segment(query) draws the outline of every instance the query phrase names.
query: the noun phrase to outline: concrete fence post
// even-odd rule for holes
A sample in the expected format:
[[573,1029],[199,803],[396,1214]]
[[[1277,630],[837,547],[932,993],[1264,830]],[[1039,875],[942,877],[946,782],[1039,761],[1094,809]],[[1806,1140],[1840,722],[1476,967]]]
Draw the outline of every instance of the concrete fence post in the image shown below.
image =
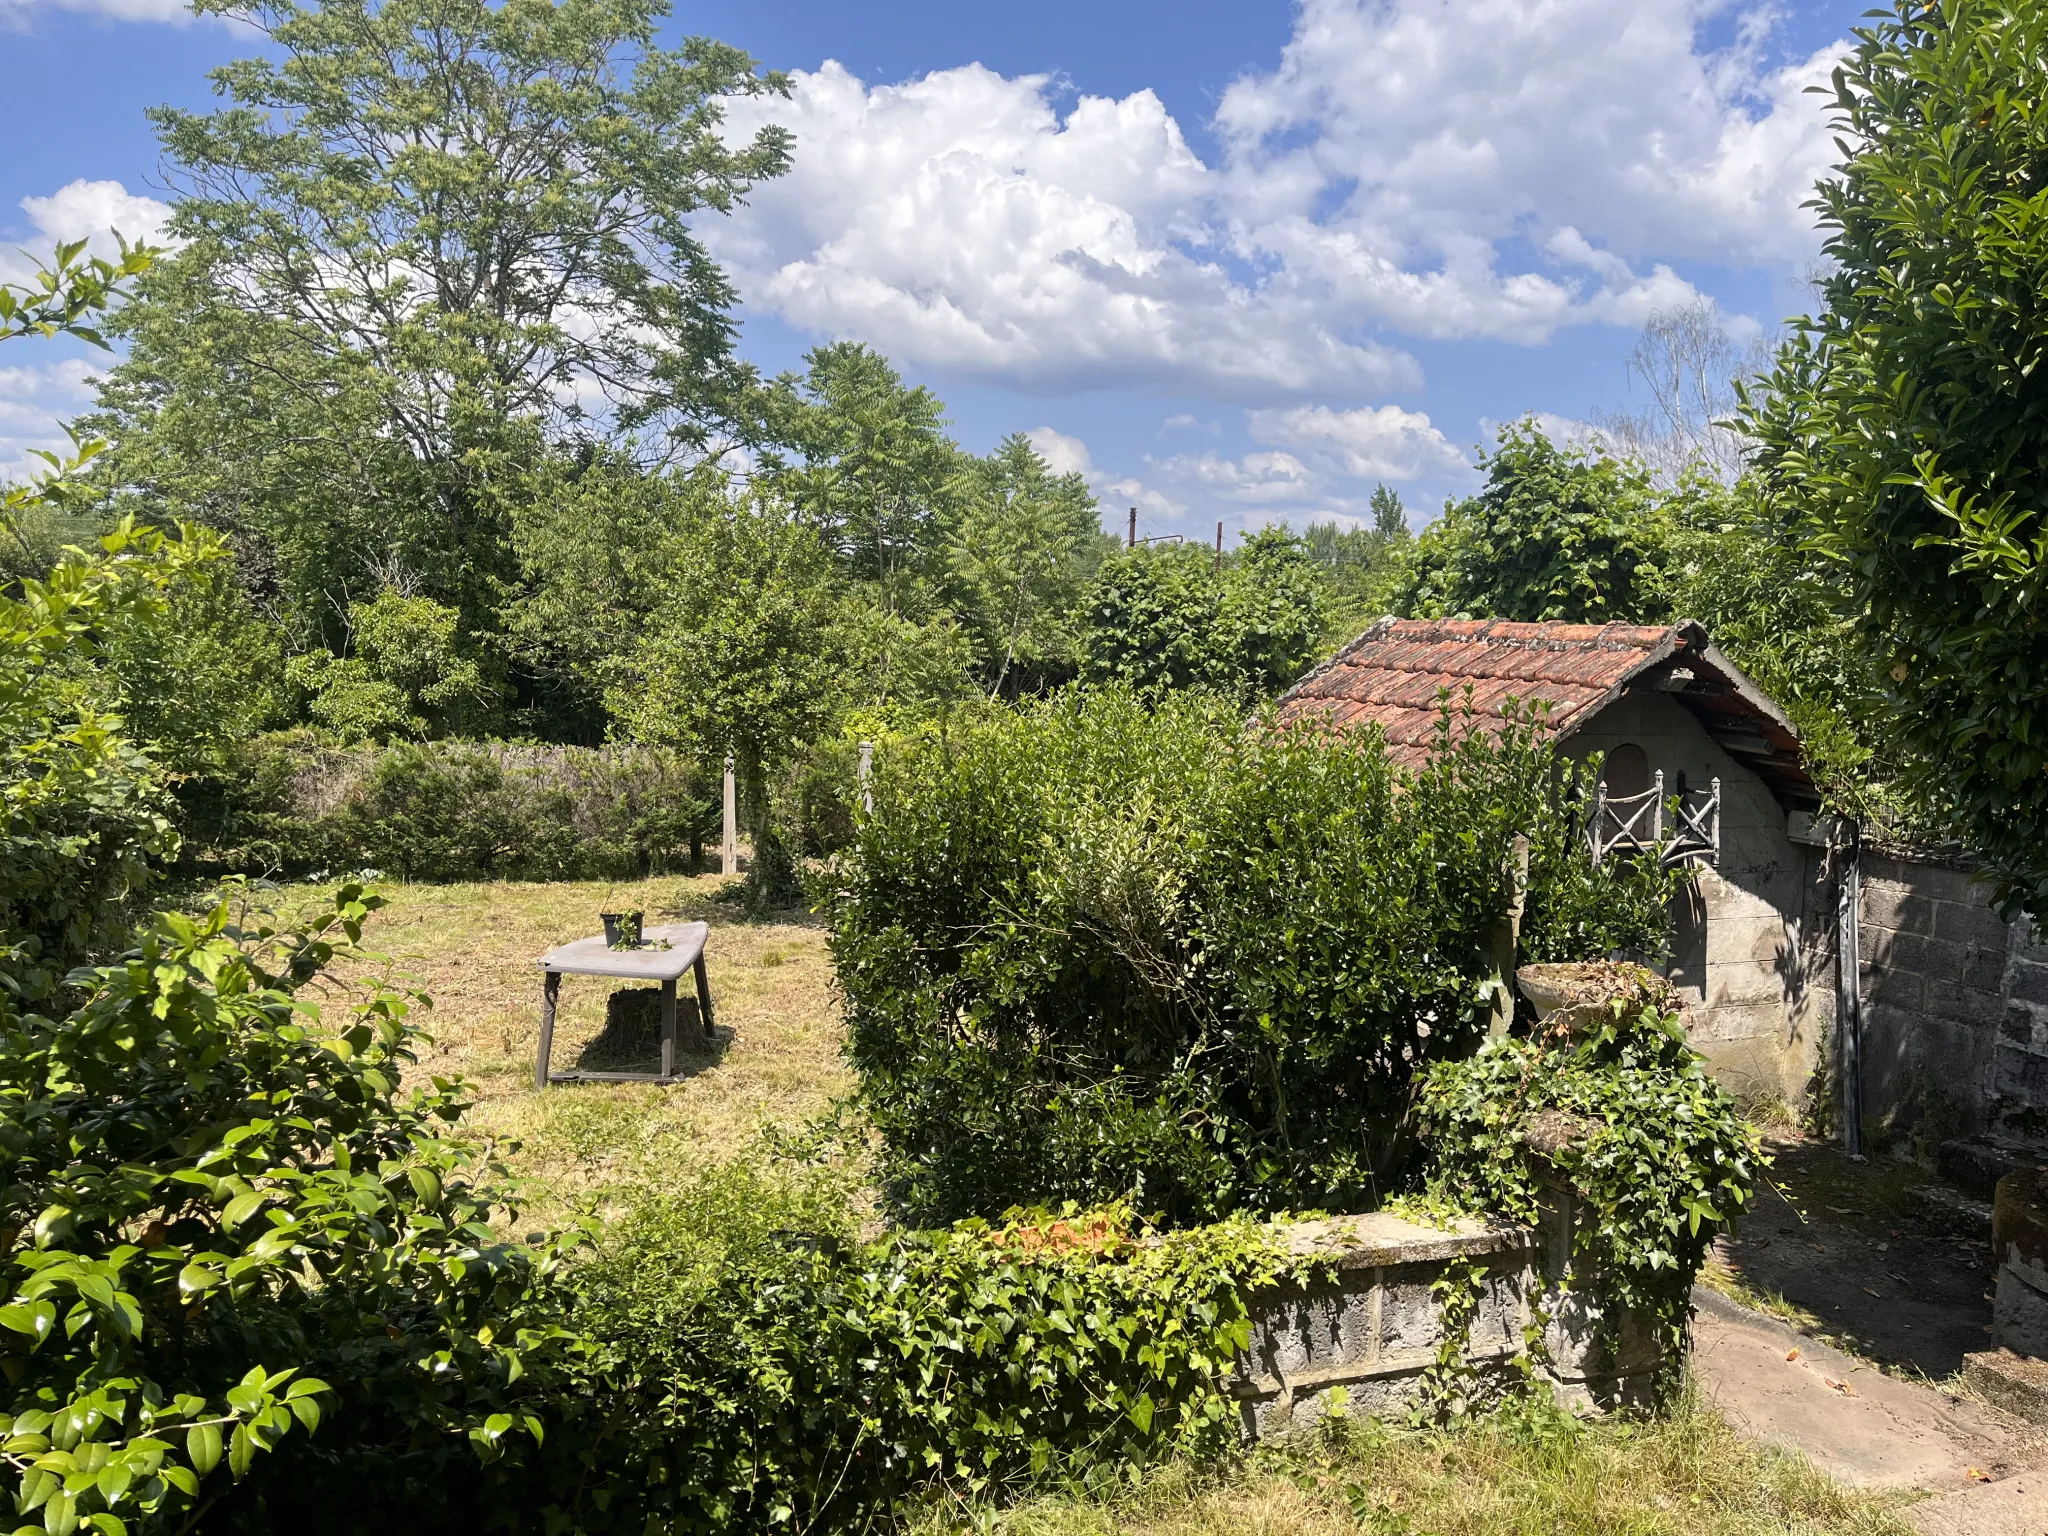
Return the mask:
[[738,872],[735,764],[733,756],[728,754],[724,761],[722,802],[723,806],[722,873],[728,877]]

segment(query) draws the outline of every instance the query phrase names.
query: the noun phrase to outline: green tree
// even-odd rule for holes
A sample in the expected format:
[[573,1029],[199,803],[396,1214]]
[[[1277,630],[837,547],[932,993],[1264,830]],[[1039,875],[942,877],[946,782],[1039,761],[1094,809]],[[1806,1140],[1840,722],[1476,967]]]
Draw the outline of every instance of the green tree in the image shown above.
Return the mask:
[[251,736],[288,718],[282,637],[278,629],[255,610],[229,549],[213,530],[187,524],[176,531],[177,558],[164,562],[160,600],[111,628],[104,642],[104,661],[126,730],[173,778],[222,772],[234,748]]
[[1267,695],[1291,685],[1316,658],[1323,626],[1324,587],[1302,541],[1283,527],[1267,527],[1247,537],[1225,567],[1219,615],[1224,642],[1230,647],[1232,668],[1251,691]]
[[815,528],[768,495],[731,496],[707,505],[673,552],[667,593],[651,614],[627,671],[608,693],[609,709],[624,731],[639,741],[688,749],[712,759],[731,752],[754,834],[756,872],[772,886],[776,877],[768,788],[770,777],[826,731],[845,696],[844,616],[831,559]]
[[1084,597],[1081,611],[1083,678],[1092,683],[1119,682],[1145,694],[1192,686],[1233,687],[1238,680],[1231,648],[1225,643],[1221,623],[1222,587],[1206,552],[1183,544],[1117,551],[1104,561]]
[[1372,532],[1382,540],[1393,541],[1407,533],[1406,510],[1399,494],[1381,482],[1377,483],[1369,501],[1369,507],[1373,517]]
[[[17,596],[0,596],[0,865],[0,965],[14,965],[12,986],[34,995],[100,946],[113,940],[125,922],[127,902],[149,884],[151,859],[175,852],[163,771],[122,730],[119,698],[104,670],[109,641],[163,614],[162,587],[204,551],[124,526],[111,533],[95,556],[73,550],[44,578],[23,580]],[[42,966],[42,986],[26,984],[22,964]]]
[[1328,651],[1350,640],[1379,618],[1394,611],[1407,574],[1406,562],[1413,540],[1400,494],[1383,484],[1377,484],[1368,504],[1373,519],[1368,527],[1347,526],[1334,520],[1311,522],[1300,535],[1308,557],[1321,574],[1326,591],[1324,628],[1321,649]]
[[1847,157],[1816,198],[1830,269],[1821,286],[1825,310],[1796,324],[1771,376],[1748,395],[1741,421],[1758,442],[1756,464],[1767,494],[1804,533],[1849,593],[1861,643],[1890,690],[1889,728],[1905,751],[1910,779],[1929,806],[1952,808],[1954,830],[1986,860],[2004,899],[2048,917],[2048,399],[2041,364],[2048,341],[2048,211],[2040,188],[2048,156],[2048,13],[2035,4],[1900,0],[1890,18],[1858,32],[1859,46],[1834,74],[1834,116]]
[[605,692],[628,676],[643,627],[670,591],[678,541],[727,494],[725,478],[710,467],[651,474],[622,455],[594,450],[576,455],[554,454],[527,476],[511,500],[511,528],[518,573],[498,590],[498,620],[510,662],[525,691],[521,728],[546,739],[596,745],[604,740],[608,725]]
[[1322,633],[1323,584],[1304,542],[1284,529],[1262,529],[1222,563],[1198,546],[1182,544],[1122,551],[1105,560],[1084,598],[1081,613],[1084,678],[1095,683],[1122,683],[1144,694],[1191,686],[1266,694],[1292,683],[1316,655]]
[[1904,841],[1929,831],[1896,787],[1901,765],[1879,675],[1856,633],[1855,615],[1835,574],[1761,496],[1752,477],[1725,486],[1704,473],[1684,476],[1668,504],[1672,527],[1663,617],[1696,619],[1759,686],[1784,708],[1800,732],[1805,763],[1834,810],[1863,820]]
[[1477,495],[1452,504],[1416,541],[1401,605],[1413,617],[1480,617],[1532,622],[1651,622],[1660,618],[1668,530],[1645,471],[1604,453],[1557,446],[1531,418],[1502,428],[1495,449],[1480,460],[1488,482]]
[[318,650],[292,658],[285,671],[291,683],[309,694],[313,718],[346,739],[383,741],[478,733],[492,725],[500,693],[494,668],[460,631],[457,611],[430,598],[387,590],[348,609],[351,654],[339,658]]
[[982,646],[986,689],[992,698],[1035,692],[1073,675],[1077,649],[1072,622],[1082,591],[1114,541],[1101,530],[1096,503],[1080,474],[1054,475],[1023,433],[1010,435],[986,458],[970,461],[959,488],[964,505],[951,552],[952,586]]
[[782,451],[769,452],[765,476],[811,522],[848,576],[876,585],[882,608],[921,616],[930,598],[922,589],[940,573],[963,455],[946,432],[942,403],[924,387],[906,387],[886,358],[859,343],[841,342],[819,347],[806,355],[807,372],[780,377],[763,397],[767,431]]
[[725,100],[783,89],[740,52],[701,38],[664,51],[653,40],[667,7],[654,0],[322,0],[200,0],[200,9],[253,27],[269,48],[214,72],[226,107],[202,114],[168,106],[152,112],[178,201],[171,228],[185,247],[147,282],[123,322],[132,355],[110,382],[103,419],[123,444],[110,479],[176,514],[211,518],[260,538],[280,562],[301,623],[325,629],[376,568],[397,564],[476,627],[489,621],[487,578],[503,574],[508,540],[502,497],[548,444],[591,437],[643,440],[655,451],[702,442],[735,411],[749,375],[731,356],[733,292],[692,227],[787,165],[788,136],[773,127],[730,145],[720,127]]

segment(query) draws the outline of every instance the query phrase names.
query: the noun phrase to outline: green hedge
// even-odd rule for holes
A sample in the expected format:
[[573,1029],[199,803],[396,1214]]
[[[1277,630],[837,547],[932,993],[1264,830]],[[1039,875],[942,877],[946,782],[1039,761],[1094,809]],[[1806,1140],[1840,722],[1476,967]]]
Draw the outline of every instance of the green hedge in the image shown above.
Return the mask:
[[811,1184],[800,1173],[727,1165],[685,1178],[598,1237],[593,1255],[566,1277],[581,1345],[550,1378],[546,1440],[505,1478],[500,1497],[534,1479],[513,1507],[539,1511],[542,1528],[605,1533],[887,1529],[887,1512],[941,1484],[963,1491],[1015,1486],[1051,1474],[1097,1480],[1176,1452],[1212,1452],[1237,1443],[1238,1415],[1227,1381],[1249,1337],[1249,1299],[1288,1266],[1270,1231],[1245,1220],[1163,1237],[1140,1233],[1118,1212],[856,1239],[841,1188]]
[[1574,959],[1662,948],[1669,880],[1653,866],[1593,865],[1584,850],[1571,773],[1526,723],[1490,737],[1446,714],[1442,747],[1418,775],[1393,769],[1370,734],[1348,739],[1245,721],[1230,701],[1180,694],[1147,709],[1126,693],[1059,698],[953,731],[893,742],[878,761],[874,800],[833,906],[833,945],[863,1101],[883,1139],[881,1174],[900,1211],[921,1223],[995,1213],[1017,1202],[1124,1198],[1182,1224],[1248,1209],[1371,1208],[1405,1177],[1417,1071],[1431,1060],[1470,1053],[1498,996],[1494,947],[1512,897],[1508,869],[1516,833],[1530,838],[1530,878],[1520,960]]
[[189,782],[182,791],[187,865],[205,874],[297,875],[368,868],[409,880],[626,878],[689,869],[718,830],[718,782],[697,763],[671,751],[639,747],[584,748],[459,741],[337,747],[304,730],[260,736],[238,749],[220,777]]

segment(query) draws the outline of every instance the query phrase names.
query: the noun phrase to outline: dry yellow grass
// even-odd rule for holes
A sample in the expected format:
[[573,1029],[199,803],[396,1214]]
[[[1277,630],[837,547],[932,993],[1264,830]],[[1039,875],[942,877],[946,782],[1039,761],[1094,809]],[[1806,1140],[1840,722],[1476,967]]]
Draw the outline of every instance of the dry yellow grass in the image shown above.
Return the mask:
[[1005,1509],[935,1506],[916,1527],[916,1536],[972,1530],[1015,1536],[1388,1536],[1775,1536],[1910,1536],[1893,1500],[1850,1493],[1801,1460],[1741,1442],[1718,1416],[1686,1401],[1665,1418],[1646,1422],[1607,1422],[1537,1433],[1512,1421],[1484,1421],[1441,1433],[1407,1434],[1345,1426],[1324,1446],[1266,1452],[1220,1474],[1176,1465],[1156,1473],[1142,1489],[1111,1498],[1042,1497]]
[[[535,1217],[557,1216],[575,1196],[696,1162],[740,1154],[756,1142],[763,1124],[795,1125],[817,1114],[852,1085],[840,1052],[842,1031],[822,924],[803,912],[751,920],[737,903],[713,899],[726,880],[709,876],[628,882],[383,885],[388,905],[365,926],[364,946],[381,955],[392,979],[424,991],[434,1004],[423,1020],[434,1041],[422,1054],[419,1071],[466,1076],[479,1091],[470,1129],[519,1142],[511,1164],[530,1181],[530,1210]],[[600,910],[643,908],[649,924],[700,919],[712,925],[706,953],[718,1038],[708,1051],[687,1032],[676,1085],[574,1084],[536,1092],[532,1084],[542,995],[536,957],[557,944],[598,931]],[[571,976],[563,982],[553,1053],[556,1070],[567,1069],[603,1027],[607,995],[630,983]],[[324,898],[325,887],[287,887],[274,899],[281,912],[303,910]]]

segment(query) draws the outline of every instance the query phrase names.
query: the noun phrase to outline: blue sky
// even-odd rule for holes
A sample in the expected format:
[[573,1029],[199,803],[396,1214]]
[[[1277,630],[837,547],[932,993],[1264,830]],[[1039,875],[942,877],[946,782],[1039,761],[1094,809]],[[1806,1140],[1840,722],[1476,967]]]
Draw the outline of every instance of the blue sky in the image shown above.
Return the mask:
[[[1134,503],[1148,532],[1356,514],[1376,479],[1396,484],[1419,517],[1471,484],[1470,451],[1495,424],[1529,411],[1579,421],[1630,403],[1625,357],[1650,313],[1704,297],[1741,333],[1802,309],[1817,244],[1799,204],[1831,153],[1815,85],[1862,4],[1731,5],[1712,0],[1046,0],[1033,6],[724,0],[682,7],[669,30],[717,35],[796,75],[796,97],[769,110],[798,132],[798,169],[708,234],[746,296],[744,351],[776,370],[826,336],[868,340],[940,394],[970,448],[1025,429],[1058,465],[1087,472],[1114,526]],[[0,0],[10,86],[1,101],[0,234],[31,247],[117,219],[133,228],[161,188],[146,106],[207,100],[206,70],[248,46],[230,26],[186,20],[171,0]],[[85,401],[85,359],[17,344],[0,367],[0,464]]]

